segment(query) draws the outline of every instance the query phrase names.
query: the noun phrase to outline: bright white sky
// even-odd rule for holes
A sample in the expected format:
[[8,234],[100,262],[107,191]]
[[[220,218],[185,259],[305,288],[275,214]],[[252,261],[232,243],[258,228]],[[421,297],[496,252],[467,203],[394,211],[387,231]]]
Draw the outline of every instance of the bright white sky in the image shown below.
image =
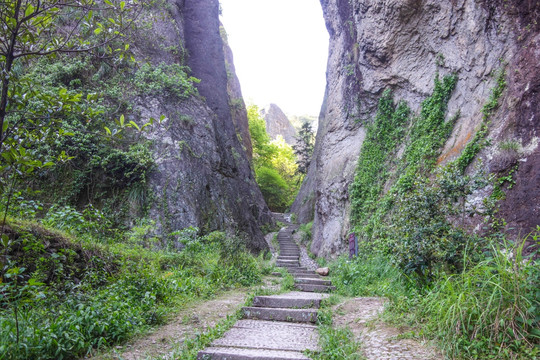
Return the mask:
[[262,107],[270,103],[275,103],[285,112],[290,115],[311,115],[318,116],[323,100],[326,79],[325,78],[329,36],[326,29],[319,0],[220,0],[222,7],[222,21],[225,27],[234,56],[236,71],[240,81],[243,95],[248,103],[254,103]]

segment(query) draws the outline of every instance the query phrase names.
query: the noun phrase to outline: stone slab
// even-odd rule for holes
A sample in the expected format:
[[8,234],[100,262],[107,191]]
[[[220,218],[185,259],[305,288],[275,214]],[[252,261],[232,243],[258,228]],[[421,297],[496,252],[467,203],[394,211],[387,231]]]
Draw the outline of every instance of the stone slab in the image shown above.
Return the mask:
[[263,349],[302,352],[306,350],[321,351],[318,342],[319,338],[316,326],[312,325],[280,322],[255,320],[239,320],[230,330],[226,332],[222,338],[215,340],[212,344],[213,347],[233,347],[242,348]]
[[329,292],[336,289],[332,286],[321,285],[307,284],[298,284],[298,283],[294,285],[296,289],[298,289],[302,291],[311,292],[320,292],[324,293],[325,292]]
[[295,309],[304,308],[319,308],[321,300],[325,297],[324,294],[299,292],[292,292],[287,294],[266,296],[256,296],[253,300],[252,306],[256,307],[275,308],[297,308]]
[[201,351],[198,354],[197,360],[309,360],[309,358],[302,353],[297,351],[286,351],[262,349],[235,348],[231,347],[212,347]]
[[317,319],[317,310],[313,309],[276,308],[257,307],[244,307],[242,310],[244,314],[244,318],[250,319],[278,321],[286,322],[315,323]]
[[322,285],[331,286],[332,284],[332,282],[328,280],[312,278],[296,277],[295,280],[296,283],[305,284],[309,284]]

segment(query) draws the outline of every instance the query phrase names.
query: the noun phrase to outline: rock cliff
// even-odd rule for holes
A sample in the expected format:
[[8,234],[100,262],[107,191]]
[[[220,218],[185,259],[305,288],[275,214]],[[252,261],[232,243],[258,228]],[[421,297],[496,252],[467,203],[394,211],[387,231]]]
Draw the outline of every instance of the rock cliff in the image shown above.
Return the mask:
[[[326,94],[320,117],[314,155],[307,177],[292,208],[302,222],[314,220],[312,251],[321,256],[327,256],[344,250],[344,240],[350,229],[350,205],[348,188],[353,180],[358,157],[365,135],[365,125],[374,118],[378,100],[385,89],[392,89],[395,99],[407,101],[413,112],[418,113],[421,102],[432,92],[435,75],[456,73],[459,81],[448,106],[448,117],[461,113],[438,161],[443,164],[457,157],[471,140],[482,124],[482,109],[496,83],[496,72],[506,68],[507,87],[500,101],[501,105],[492,117],[488,127],[488,137],[492,142],[477,157],[476,165],[481,164],[492,173],[503,174],[519,163],[515,177],[516,185],[508,190],[506,198],[501,204],[501,213],[515,233],[525,234],[540,224],[540,155],[539,140],[540,122],[539,113],[540,67],[537,60],[540,56],[540,1],[491,1],[469,0],[438,1],[432,0],[321,0],[330,40]],[[513,153],[509,155],[502,143],[512,143]]]
[[296,130],[287,117],[283,111],[275,104],[270,104],[268,107],[261,110],[261,114],[266,122],[266,129],[271,139],[276,139],[277,136],[280,135],[284,138],[285,142],[292,146],[296,143],[295,137],[297,134]]
[[219,10],[219,0],[184,1],[180,0],[169,0],[164,8],[155,10],[153,14],[147,14],[152,24],[152,28],[138,45],[141,58],[149,59],[154,63],[162,62],[173,63],[183,60],[169,54],[171,48],[175,47],[191,70],[191,75],[201,80],[197,87],[199,94],[182,101],[172,100],[165,97],[142,97],[138,99],[139,122],[151,117],[158,118],[162,114],[167,116],[166,120],[146,135],[152,142],[157,166],[149,181],[155,197],[150,213],[151,217],[157,220],[163,232],[167,233],[190,226],[200,227],[204,232],[215,230],[225,230],[243,235],[250,250],[257,251],[267,248],[260,226],[273,221],[254,178],[249,161],[251,154],[251,142],[248,131],[247,116],[232,61],[232,54],[220,35]]

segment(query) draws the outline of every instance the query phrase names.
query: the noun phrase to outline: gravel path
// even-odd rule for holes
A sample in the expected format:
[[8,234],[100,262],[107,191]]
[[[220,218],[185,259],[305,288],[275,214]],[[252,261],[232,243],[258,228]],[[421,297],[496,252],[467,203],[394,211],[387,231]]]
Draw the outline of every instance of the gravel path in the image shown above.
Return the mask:
[[362,344],[362,351],[367,360],[441,360],[445,358],[436,350],[418,341],[411,339],[401,339],[400,335],[404,333],[407,329],[399,329],[386,325],[378,320],[378,315],[384,309],[385,298],[359,298],[351,299],[335,307],[333,320],[336,327],[348,327]]

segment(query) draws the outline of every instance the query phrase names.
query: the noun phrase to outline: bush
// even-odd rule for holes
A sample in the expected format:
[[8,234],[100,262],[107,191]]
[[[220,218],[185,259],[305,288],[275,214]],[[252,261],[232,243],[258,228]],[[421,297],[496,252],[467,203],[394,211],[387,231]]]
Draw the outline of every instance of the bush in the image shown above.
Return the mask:
[[[131,234],[136,239],[126,243],[116,243],[109,245],[97,245],[91,233],[78,242],[32,223],[8,227],[9,241],[8,248],[1,251],[7,256],[7,271],[0,273],[5,282],[0,283],[0,359],[77,359],[97,348],[123,341],[153,325],[161,323],[174,304],[181,306],[194,299],[208,297],[222,290],[237,286],[248,286],[261,281],[261,267],[255,258],[247,252],[241,239],[218,232],[202,237],[197,235],[198,229],[190,228],[175,235],[184,246],[181,251],[171,251],[166,247],[149,249],[138,244],[139,232]],[[55,210],[48,219],[50,224],[61,225],[70,230],[85,230],[87,221],[83,215],[72,209]]]
[[175,96],[181,99],[185,99],[197,93],[193,84],[200,81],[193,77],[187,76],[188,68],[175,64],[168,65],[164,63],[160,63],[157,67],[147,63],[144,63],[135,74],[134,79],[134,85],[139,89],[140,93],[147,95],[165,95],[167,94]]

